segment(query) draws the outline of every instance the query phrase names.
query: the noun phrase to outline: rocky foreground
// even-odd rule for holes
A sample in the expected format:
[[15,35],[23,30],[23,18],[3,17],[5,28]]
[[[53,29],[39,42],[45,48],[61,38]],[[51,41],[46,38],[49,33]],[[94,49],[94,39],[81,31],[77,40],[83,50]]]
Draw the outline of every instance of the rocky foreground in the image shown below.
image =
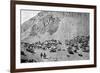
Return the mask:
[[65,40],[65,43],[60,42],[59,40],[55,40],[53,39],[51,40],[47,40],[43,42],[37,41],[39,42],[31,43],[21,42],[21,61],[22,63],[31,62],[43,62],[48,61],[46,62],[53,61],[61,61],[76,60],[88,60],[89,58],[89,36],[80,36],[82,37],[77,36],[77,37],[71,40]]

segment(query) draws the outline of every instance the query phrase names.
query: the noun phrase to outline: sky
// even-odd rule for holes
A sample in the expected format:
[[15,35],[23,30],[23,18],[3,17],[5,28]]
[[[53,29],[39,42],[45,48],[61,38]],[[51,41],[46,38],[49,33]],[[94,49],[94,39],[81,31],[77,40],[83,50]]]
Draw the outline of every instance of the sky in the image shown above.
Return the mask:
[[38,14],[40,11],[27,10],[21,10],[21,24],[25,23],[24,22]]

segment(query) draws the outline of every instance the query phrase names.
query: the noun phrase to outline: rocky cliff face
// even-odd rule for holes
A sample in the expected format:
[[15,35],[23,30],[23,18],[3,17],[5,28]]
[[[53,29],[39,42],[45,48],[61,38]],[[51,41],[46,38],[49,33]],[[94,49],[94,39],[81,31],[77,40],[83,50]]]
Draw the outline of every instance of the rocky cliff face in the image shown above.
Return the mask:
[[22,24],[21,27],[21,41],[24,41],[30,43],[38,41],[43,41],[48,40],[54,38],[52,39],[56,39],[59,40],[63,42],[66,39],[71,39],[76,36],[79,35],[89,35],[89,14],[87,13],[78,13],[62,12],[54,12],[46,11],[42,11],[40,12],[34,17],[33,17],[27,21]]

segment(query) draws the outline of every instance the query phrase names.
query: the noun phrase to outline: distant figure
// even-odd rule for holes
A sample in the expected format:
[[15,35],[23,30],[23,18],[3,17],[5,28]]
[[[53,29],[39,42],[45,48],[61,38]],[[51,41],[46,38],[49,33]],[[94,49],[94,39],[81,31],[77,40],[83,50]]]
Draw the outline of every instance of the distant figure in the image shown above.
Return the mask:
[[43,56],[44,58],[45,59],[46,59],[46,55],[45,52]]
[[40,56],[42,58],[46,59],[46,54],[45,53],[41,53]]
[[41,53],[40,55],[41,59],[43,57],[43,53]]

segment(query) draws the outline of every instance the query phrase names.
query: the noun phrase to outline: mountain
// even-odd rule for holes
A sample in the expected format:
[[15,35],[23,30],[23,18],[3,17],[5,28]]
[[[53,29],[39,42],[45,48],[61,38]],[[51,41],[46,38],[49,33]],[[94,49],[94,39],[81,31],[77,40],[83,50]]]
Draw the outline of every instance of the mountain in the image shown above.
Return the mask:
[[89,35],[89,14],[87,13],[82,13],[66,12],[58,12],[54,11],[56,12],[50,11],[40,11],[37,15],[31,18],[25,22],[21,25],[21,41],[28,42],[28,43],[32,43],[38,41],[43,41],[51,39],[55,39],[59,40],[63,42],[66,40],[64,39],[71,39],[76,36],[81,35]]

